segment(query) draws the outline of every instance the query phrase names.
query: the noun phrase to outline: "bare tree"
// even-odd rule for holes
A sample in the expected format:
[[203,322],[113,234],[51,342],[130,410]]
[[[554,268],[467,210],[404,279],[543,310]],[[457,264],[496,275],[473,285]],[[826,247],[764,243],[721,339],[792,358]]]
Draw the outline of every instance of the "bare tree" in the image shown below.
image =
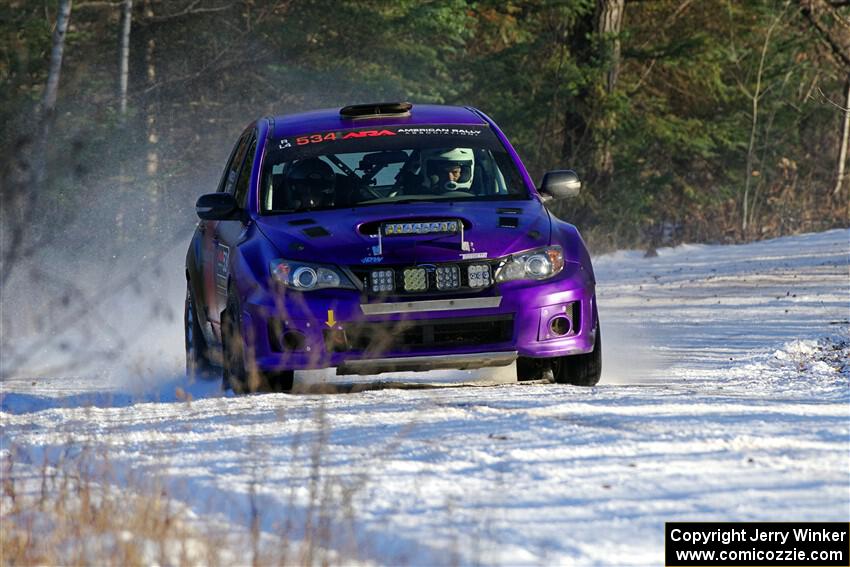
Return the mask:
[[[156,94],[155,92],[150,95],[146,108],[146,117],[148,149],[146,162],[148,176],[154,177],[158,174],[159,164],[159,158],[157,146],[158,142],[158,136],[156,120],[156,105],[154,101]],[[153,34],[149,34],[145,50],[146,79],[149,85],[157,85],[157,70],[155,57],[156,53],[156,39]],[[144,0],[144,16],[146,20],[155,20],[154,0]]]
[[132,16],[133,0],[124,0],[122,8],[122,19],[120,49],[119,66],[119,101],[120,113],[122,116],[126,115],[127,107],[127,98],[129,67],[130,43],[130,37],[132,22]]
[[749,196],[752,178],[754,172],[753,168],[755,156],[755,147],[757,134],[760,100],[763,95],[762,84],[766,57],[772,35],[784,16],[790,0],[786,0],[783,10],[776,15],[766,33],[762,47],[756,75],[756,83],[754,92],[744,91],[751,100],[751,130],[746,161],[745,184],[742,205],[742,232],[746,235],[751,220],[749,213],[750,200]]
[[56,26],[53,36],[53,41],[47,81],[43,101],[42,111],[46,114],[52,113],[55,108],[58,94],[58,89],[64,49],[65,38],[68,28],[72,7],[72,0],[60,0]]
[[[47,79],[39,113],[37,117],[38,131],[35,140],[26,136],[18,138],[13,156],[2,161],[0,200],[0,303],[6,304],[4,297],[8,291],[9,281],[21,260],[27,256],[33,245],[27,242],[26,237],[37,208],[38,197],[47,178],[47,151],[49,146],[50,130],[56,107],[65,42],[72,8],[72,0],[59,0]],[[4,374],[9,352],[7,345],[9,339],[7,330],[0,328],[0,351],[6,351],[3,363],[0,367],[0,377]],[[0,327],[4,323],[0,316]]]
[[53,36],[53,41],[47,80],[41,110],[41,130],[35,170],[36,187],[40,187],[46,177],[46,152],[50,129],[56,104],[64,50],[65,38],[68,28],[72,7],[72,0],[60,0],[55,30]]
[[848,138],[850,138],[850,74],[845,83],[845,88],[846,94],[844,112],[843,130],[841,140],[839,152],[836,184],[832,195],[838,195],[841,191],[846,174],[846,165],[848,145]]
[[34,145],[32,139],[23,138],[17,145],[16,154],[9,160],[4,160],[3,183],[4,189],[0,198],[0,216],[2,227],[0,238],[0,292],[4,289],[18,262],[25,254],[24,245],[25,230],[34,213],[36,199],[46,179],[47,153],[51,124],[57,100],[64,48],[72,7],[72,0],[60,0],[54,32],[47,80],[38,118],[38,135]]

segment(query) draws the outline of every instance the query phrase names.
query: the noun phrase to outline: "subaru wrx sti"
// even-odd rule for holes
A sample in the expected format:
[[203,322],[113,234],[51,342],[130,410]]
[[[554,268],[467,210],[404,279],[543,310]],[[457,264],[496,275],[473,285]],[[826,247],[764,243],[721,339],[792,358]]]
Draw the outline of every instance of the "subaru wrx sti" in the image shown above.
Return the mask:
[[334,367],[339,375],[450,368],[465,369],[516,364],[518,380],[551,379],[559,383],[589,386],[598,383],[601,370],[601,338],[591,260],[577,229],[548,211],[548,202],[577,194],[581,184],[573,170],[548,171],[537,188],[505,135],[490,118],[475,108],[399,103],[382,103],[263,118],[249,125],[236,142],[216,191],[199,197],[196,207],[200,220],[187,253],[185,320],[187,367],[190,374],[209,374],[221,365],[225,385],[237,392],[292,389],[294,371]]

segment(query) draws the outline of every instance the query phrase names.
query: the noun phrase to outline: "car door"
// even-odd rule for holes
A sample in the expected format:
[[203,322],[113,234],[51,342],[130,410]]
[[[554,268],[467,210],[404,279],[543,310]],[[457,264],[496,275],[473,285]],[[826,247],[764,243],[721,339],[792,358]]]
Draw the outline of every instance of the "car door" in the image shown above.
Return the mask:
[[[204,284],[203,289],[205,313],[206,320],[211,324],[211,331],[216,338],[220,340],[220,313],[224,306],[222,299],[223,293],[226,297],[226,278],[222,279],[222,273],[226,276],[228,271],[222,267],[229,261],[229,249],[226,244],[222,246],[219,234],[222,223],[227,224],[239,221],[222,221],[202,220],[199,224],[198,229],[203,239],[203,253],[202,268]],[[244,133],[237,142],[223,172],[217,191],[233,193],[238,177],[240,167],[244,159],[251,136],[251,131]],[[220,290],[224,286],[224,293]]]
[[[244,239],[251,220],[246,214],[241,220],[218,221],[215,230],[216,244],[215,271],[218,315],[226,307],[227,299],[227,288],[232,262],[231,255],[235,249]],[[240,209],[245,210],[247,203],[251,175],[257,151],[257,139],[256,132],[252,131],[247,135],[245,146],[247,150],[243,152],[241,163],[238,169],[234,167],[236,172],[235,181],[228,184],[225,190],[233,194]]]

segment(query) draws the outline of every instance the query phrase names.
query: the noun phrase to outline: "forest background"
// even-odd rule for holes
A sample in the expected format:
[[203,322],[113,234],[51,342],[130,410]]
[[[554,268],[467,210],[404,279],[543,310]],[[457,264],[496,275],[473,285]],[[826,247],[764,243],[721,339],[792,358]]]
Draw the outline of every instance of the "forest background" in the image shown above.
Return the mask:
[[683,242],[735,242],[848,225],[850,179],[846,172],[850,89],[850,0],[538,0],[522,2],[479,0],[391,1],[299,0],[5,0],[0,3],[0,168],[4,281],[16,264],[58,241],[80,256],[114,257],[131,244],[135,255],[157,254],[167,242],[186,240],[196,220],[193,209],[196,196],[214,190],[224,161],[242,128],[257,117],[362,102],[398,100],[474,105],[492,116],[504,129],[537,181],[547,169],[574,167],[585,183],[581,198],[556,205],[558,214],[579,226],[594,252],[620,247],[652,247]]

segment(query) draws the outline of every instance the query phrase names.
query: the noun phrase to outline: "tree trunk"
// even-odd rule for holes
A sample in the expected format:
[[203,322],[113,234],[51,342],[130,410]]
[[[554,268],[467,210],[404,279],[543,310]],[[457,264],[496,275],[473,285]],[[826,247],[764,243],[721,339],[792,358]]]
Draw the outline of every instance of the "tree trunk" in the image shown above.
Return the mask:
[[[146,106],[146,128],[148,149],[146,163],[146,170],[149,177],[155,178],[158,173],[159,165],[157,121],[157,107],[156,100],[158,96],[156,89],[151,89]],[[156,50],[156,39],[152,33],[147,37],[147,43],[145,53],[146,77],[149,88],[155,86],[157,79],[157,71],[155,58]],[[145,0],[145,19],[154,20],[154,14],[153,0]],[[152,185],[152,193],[156,196],[156,186]]]
[[53,40],[47,80],[41,108],[40,127],[39,139],[33,173],[35,187],[31,190],[38,191],[46,178],[47,154],[49,135],[57,100],[66,33],[68,29],[72,6],[72,0],[60,0]]
[[598,176],[603,179],[609,179],[613,174],[614,165],[612,147],[612,140],[613,132],[616,126],[616,115],[610,108],[606,108],[606,99],[614,93],[617,85],[620,68],[621,48],[619,35],[622,29],[624,13],[624,0],[597,0],[595,23],[595,33],[600,43],[601,59],[605,62],[607,69],[603,87],[604,94],[601,98],[602,110],[597,131],[599,139],[596,145],[594,164]]
[[850,75],[848,75],[845,85],[846,96],[845,100],[843,130],[841,140],[838,160],[836,186],[833,191],[833,195],[840,194],[846,174],[846,165],[848,146],[848,138],[850,138]]
[[[124,0],[122,7],[119,56],[119,87],[118,91],[119,103],[119,119],[122,124],[121,136],[127,136],[126,119],[128,100],[128,90],[131,46],[130,45],[132,21],[133,0]],[[124,243],[124,209],[126,201],[125,197],[129,191],[126,159],[122,153],[119,163],[119,191],[122,199],[115,217],[115,226],[118,240]]]
[[618,79],[620,67],[621,51],[620,33],[622,28],[624,13],[624,0],[597,0],[597,17],[596,32],[606,46],[608,66],[606,85],[606,90],[609,95],[614,92]]
[[[597,75],[575,97],[564,115],[564,137],[562,149],[565,163],[571,166],[585,166],[587,180],[604,184],[613,172],[612,132],[616,124],[616,117],[607,107],[607,98],[615,92],[620,70],[620,42],[619,35],[622,30],[625,0],[597,0],[594,12],[576,21],[571,34],[571,55],[578,65],[593,73],[596,59],[603,61],[605,68],[604,78]],[[589,43],[587,38],[591,33],[596,39],[596,43]]]
[[72,0],[60,0],[56,26],[53,37],[53,44],[52,48],[47,81],[42,106],[42,111],[45,116],[50,116],[54,111],[58,93],[58,88],[64,49],[64,44],[70,18],[72,6]]
[[[587,168],[587,174],[581,171],[581,167],[589,154],[588,149],[588,124],[586,118],[590,117],[589,103],[592,99],[591,90],[587,85],[581,87],[577,93],[569,99],[563,118],[564,126],[564,136],[562,146],[562,161],[566,166],[579,169],[582,174],[589,176],[589,164]],[[593,30],[592,13],[589,17],[577,19],[570,29],[569,38],[569,55],[578,67],[586,67],[590,65],[593,57],[591,45],[588,39]]]
[[119,100],[120,116],[125,117],[127,109],[127,98],[129,69],[130,39],[132,20],[132,14],[133,0],[125,0],[123,4],[120,49],[119,72]]
[[[160,156],[158,119],[160,110],[159,98],[161,89],[156,88],[158,78],[157,59],[157,42],[155,34],[148,30],[146,36],[144,56],[145,74],[148,92],[145,107],[146,162],[145,163],[147,194],[149,201],[148,227],[152,230],[161,222],[165,205],[159,176],[161,163]],[[155,0],[144,0],[144,17],[149,22],[155,20]]]

